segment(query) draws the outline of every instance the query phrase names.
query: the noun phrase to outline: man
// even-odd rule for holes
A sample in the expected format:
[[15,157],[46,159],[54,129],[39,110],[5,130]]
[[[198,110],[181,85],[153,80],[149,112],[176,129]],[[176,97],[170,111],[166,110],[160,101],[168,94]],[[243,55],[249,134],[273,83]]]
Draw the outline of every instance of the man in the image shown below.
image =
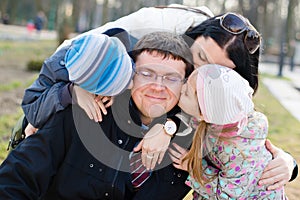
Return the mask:
[[[151,173],[143,173],[148,175],[143,183],[136,187],[131,173],[136,169],[130,168],[130,159],[131,151],[143,136],[143,131],[155,124],[163,124],[177,113],[177,107],[174,108],[178,101],[183,82],[193,69],[191,63],[192,58],[188,47],[181,37],[170,33],[154,33],[143,37],[137,44],[133,54],[136,64],[136,73],[134,77],[134,85],[130,92],[117,97],[115,102],[101,123],[97,123],[89,119],[82,109],[76,106],[70,106],[54,115],[39,131],[22,142],[8,157],[0,167],[0,197],[10,199],[140,199],[182,199],[190,189],[185,184],[187,173],[173,167],[168,157]],[[182,137],[176,143],[186,144],[191,138]],[[165,137],[170,137],[166,129]],[[148,162],[153,158],[147,156]]]

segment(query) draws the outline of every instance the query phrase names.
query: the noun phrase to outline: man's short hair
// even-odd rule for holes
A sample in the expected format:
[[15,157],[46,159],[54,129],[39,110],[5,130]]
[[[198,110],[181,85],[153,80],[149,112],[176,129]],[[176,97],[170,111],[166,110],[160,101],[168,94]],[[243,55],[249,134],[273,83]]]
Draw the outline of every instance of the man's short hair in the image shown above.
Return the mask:
[[185,72],[185,78],[186,76],[187,78],[194,69],[192,62],[193,64],[192,54],[187,44],[180,35],[174,34],[175,33],[163,32],[152,32],[154,33],[147,34],[140,39],[136,44],[131,54],[135,62],[137,58],[142,52],[155,53],[153,52],[160,54],[164,58],[171,58],[175,60],[182,60],[186,65]]

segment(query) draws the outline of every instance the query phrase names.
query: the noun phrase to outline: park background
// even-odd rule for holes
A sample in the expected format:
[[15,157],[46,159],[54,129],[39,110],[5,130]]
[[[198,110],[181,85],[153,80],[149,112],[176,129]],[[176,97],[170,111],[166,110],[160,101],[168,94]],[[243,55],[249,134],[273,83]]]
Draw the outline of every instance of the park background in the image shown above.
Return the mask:
[[[119,18],[145,7],[164,5],[175,3],[191,6],[207,6],[215,15],[228,11],[236,12],[246,16],[250,20],[263,36],[263,44],[261,62],[263,66],[267,65],[272,73],[261,73],[261,82],[258,92],[255,96],[255,104],[257,109],[265,113],[268,117],[270,126],[269,137],[273,143],[290,153],[300,162],[300,121],[288,111],[269,89],[270,87],[265,80],[284,81],[292,84],[296,92],[300,93],[300,84],[293,82],[285,72],[296,75],[300,78],[299,68],[300,62],[300,9],[299,0],[169,0],[21,0],[0,0],[0,16],[1,20],[0,27],[0,164],[7,154],[7,146],[11,131],[22,111],[20,105],[25,89],[37,78],[38,72],[33,69],[40,67],[43,60],[51,55],[62,41],[75,35],[100,26],[105,23]],[[289,199],[299,199],[300,191],[300,178],[285,186]],[[33,26],[38,16],[42,19],[42,26],[41,31]]]

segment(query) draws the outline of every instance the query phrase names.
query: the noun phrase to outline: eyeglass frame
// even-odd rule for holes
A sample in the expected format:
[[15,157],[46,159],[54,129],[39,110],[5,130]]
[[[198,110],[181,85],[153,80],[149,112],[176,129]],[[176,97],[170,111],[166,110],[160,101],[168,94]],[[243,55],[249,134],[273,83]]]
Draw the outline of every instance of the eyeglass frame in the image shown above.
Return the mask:
[[[247,34],[245,35],[244,42],[245,45],[250,54],[254,54],[260,46],[261,44],[261,36],[257,30],[255,28],[249,21],[249,20],[242,16],[232,12],[228,12],[223,15],[215,18],[220,20],[220,25],[223,29],[232,34],[237,35],[247,31]],[[246,26],[239,31],[235,32],[231,30],[227,27],[223,25],[223,22],[226,16],[229,16],[227,15],[232,15],[236,17],[241,20],[244,24]],[[251,32],[256,34],[255,35],[254,38],[258,38],[259,40],[259,41],[256,47],[252,50],[248,48],[247,43],[247,38],[253,38],[253,36],[249,36],[250,31]]]
[[[158,74],[154,71],[150,69],[146,68],[141,68],[143,69],[136,69],[134,70],[134,74],[135,74],[139,77],[143,78],[147,83],[156,83],[158,81],[158,77],[161,77],[161,83],[168,87],[176,86],[180,84],[184,84],[187,80],[187,78],[183,78],[183,80],[180,76],[179,78],[180,74],[177,75],[179,76],[174,76],[166,74],[164,75],[160,75]],[[178,78],[178,80],[173,82],[169,79],[170,83],[169,81],[170,84],[169,84],[164,81],[169,80],[165,78],[167,77],[171,77]],[[148,77],[142,74],[141,72],[145,72],[149,73],[154,77]]]

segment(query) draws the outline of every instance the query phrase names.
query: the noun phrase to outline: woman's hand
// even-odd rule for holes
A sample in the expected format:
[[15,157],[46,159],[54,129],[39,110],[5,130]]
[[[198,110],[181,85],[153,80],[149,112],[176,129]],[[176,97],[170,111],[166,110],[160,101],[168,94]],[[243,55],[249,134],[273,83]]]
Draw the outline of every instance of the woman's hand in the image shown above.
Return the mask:
[[271,152],[273,156],[273,160],[270,161],[266,168],[265,168],[261,178],[260,177],[259,185],[270,185],[267,190],[274,190],[285,185],[290,179],[293,172],[294,166],[293,161],[293,157],[289,154],[280,149],[275,146],[268,140],[266,140],[266,144],[267,149]]
[[168,148],[171,138],[171,136],[165,133],[164,129],[162,124],[156,124],[150,129],[144,137],[143,139],[134,149],[135,152],[142,150],[142,156],[141,154],[143,164],[147,169],[148,170],[153,170],[156,164],[156,163],[160,164],[164,156],[166,151]]
[[104,115],[108,114],[106,108],[112,105],[113,101],[113,98],[105,96],[96,96],[93,94],[83,89],[76,85],[74,85],[73,90],[76,100],[77,104],[84,110],[90,119],[95,121],[96,122],[100,122],[102,121],[102,117],[101,110]]
[[188,150],[181,147],[175,143],[172,143],[172,147],[169,148],[169,154],[172,161],[173,161],[173,165],[175,168],[183,170],[188,171],[187,162],[187,161],[182,162],[182,160],[186,155],[188,152]]
[[33,126],[32,124],[28,123],[28,124],[25,129],[24,131],[25,133],[25,138],[26,138],[31,135],[37,132],[38,129]]

